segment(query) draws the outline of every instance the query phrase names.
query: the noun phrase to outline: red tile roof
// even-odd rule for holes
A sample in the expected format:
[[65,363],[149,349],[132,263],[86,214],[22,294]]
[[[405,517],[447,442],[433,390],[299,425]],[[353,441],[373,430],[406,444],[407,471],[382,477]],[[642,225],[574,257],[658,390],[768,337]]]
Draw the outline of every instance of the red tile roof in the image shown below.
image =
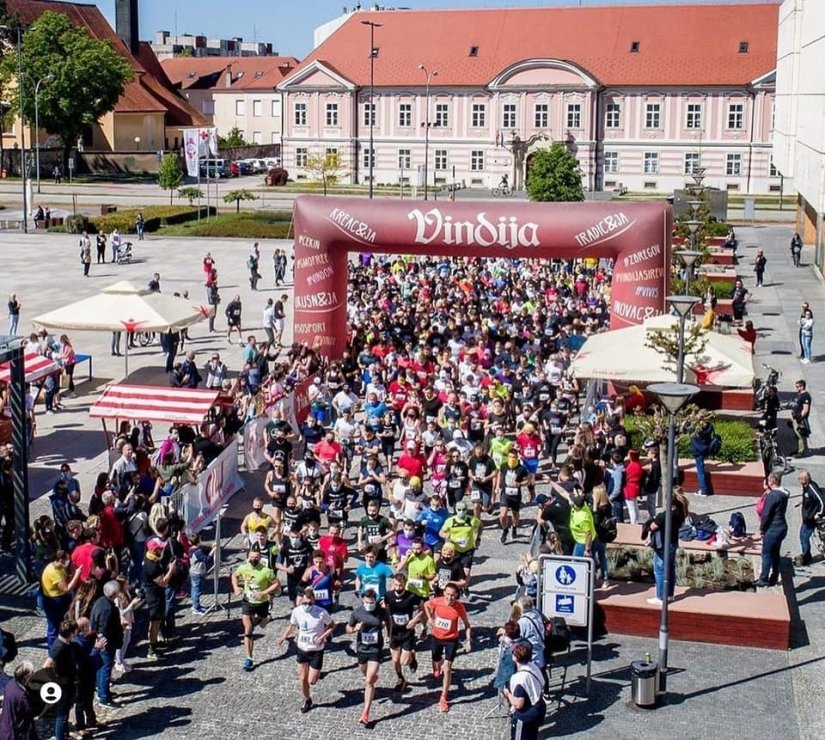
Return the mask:
[[268,56],[235,57],[181,57],[162,60],[160,64],[171,82],[182,89],[193,87],[217,89],[226,88],[223,76],[215,77],[229,67],[231,67],[233,82],[229,89],[272,89],[290,72],[298,66],[299,60],[294,57]]
[[46,11],[65,14],[76,27],[84,28],[91,37],[100,40],[109,39],[118,53],[129,61],[135,73],[133,80],[126,85],[123,93],[115,105],[114,113],[167,113],[167,125],[207,125],[206,119],[184,99],[167,86],[165,76],[161,81],[155,75],[157,63],[152,52],[147,56],[142,44],[139,54],[140,61],[132,54],[95,5],[47,0],[7,0],[8,13],[17,15],[24,26],[30,25]]
[[[361,87],[370,84],[370,29],[360,23],[366,19],[383,25],[375,30],[375,45],[379,50],[374,66],[376,86],[423,85],[420,63],[438,71],[438,86],[485,86],[511,64],[534,58],[554,58],[578,64],[605,86],[668,85],[743,85],[776,68],[778,4],[745,4],[573,7],[453,10],[398,10],[354,13],[300,64],[299,70],[314,60],[331,62],[348,79]],[[739,43],[748,41],[748,53],[739,53]],[[639,42],[639,52],[631,53],[631,43]],[[469,56],[471,47],[478,47],[477,57]]]

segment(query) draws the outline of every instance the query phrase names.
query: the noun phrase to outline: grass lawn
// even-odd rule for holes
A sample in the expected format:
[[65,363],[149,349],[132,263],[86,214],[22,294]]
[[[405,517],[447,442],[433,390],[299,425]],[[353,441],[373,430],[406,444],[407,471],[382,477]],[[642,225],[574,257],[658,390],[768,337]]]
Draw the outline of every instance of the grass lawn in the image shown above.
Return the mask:
[[189,221],[185,223],[161,228],[156,234],[163,236],[180,236],[267,239],[278,239],[289,238],[293,236],[290,212],[280,211],[248,213],[248,212],[222,214],[198,221]]

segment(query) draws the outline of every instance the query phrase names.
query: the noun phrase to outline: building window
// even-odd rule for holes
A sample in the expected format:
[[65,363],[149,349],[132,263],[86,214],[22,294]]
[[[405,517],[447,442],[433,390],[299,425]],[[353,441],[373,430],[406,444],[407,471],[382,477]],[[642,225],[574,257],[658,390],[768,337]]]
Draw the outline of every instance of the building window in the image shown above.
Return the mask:
[[304,167],[307,165],[308,155],[308,149],[305,147],[297,147],[296,150],[295,161],[297,167]]
[[471,162],[470,167],[471,171],[484,171],[484,150],[471,150]]
[[684,154],[684,174],[689,175],[697,174],[700,168],[700,154],[697,152],[689,152]]
[[280,137],[278,133],[279,132],[273,131],[271,133],[271,144],[276,144],[280,143]]
[[482,103],[474,103],[472,106],[471,124],[473,128],[483,128],[486,124],[486,104]]
[[294,124],[297,126],[307,126],[307,102],[297,102],[294,106]]
[[279,117],[281,113],[281,100],[272,100],[271,107],[271,116],[274,118]]
[[549,128],[549,105],[543,103],[541,104],[536,104],[535,106],[534,127],[540,129]]
[[702,103],[688,103],[686,115],[686,129],[702,129]]
[[376,125],[376,110],[375,103],[371,102],[364,104],[363,113],[363,125],[367,127]]
[[435,106],[435,115],[434,126],[444,128],[449,127],[449,103],[437,103]]
[[370,149],[369,147],[364,148],[362,153],[363,167],[366,168],[370,168],[371,164],[374,168],[375,157],[374,156],[374,149]]
[[202,102],[202,113],[210,116],[214,115],[214,100],[209,99],[209,100],[204,99]]
[[511,103],[503,104],[502,123],[502,128],[516,128],[516,104]]
[[412,126],[412,103],[400,103],[398,110],[398,126],[404,128],[408,128]]
[[325,156],[328,157],[336,155],[338,155],[338,148],[336,147],[329,147],[325,149]]
[[657,129],[661,128],[661,103],[647,103],[645,113],[645,129]]
[[339,111],[337,103],[326,103],[326,109],[325,126],[339,126]]
[[739,102],[737,103],[730,103],[728,107],[728,129],[733,130],[742,130],[744,127],[744,103]]
[[252,139],[254,144],[258,144],[259,145],[263,143],[263,137],[262,132],[258,131],[253,131]]
[[619,154],[615,151],[605,151],[604,156],[604,174],[614,174],[619,172]]
[[411,149],[399,149],[398,154],[398,163],[399,169],[403,170],[407,170],[411,169]]
[[262,100],[253,100],[253,117],[262,117]]
[[581,128],[581,104],[577,103],[567,105],[567,128],[572,129],[577,129]]
[[779,177],[780,173],[771,157],[769,165],[769,177]]
[[644,152],[644,166],[643,170],[644,174],[658,174],[659,170],[659,154],[655,152]]
[[620,129],[620,116],[621,112],[619,103],[608,103],[605,112],[605,128],[610,129]]
[[726,161],[726,176],[741,176],[742,172],[742,154],[727,154]]
[[241,99],[235,101],[235,106],[236,116],[245,116],[245,101]]
[[434,169],[437,171],[442,171],[447,170],[447,149],[436,149],[434,152]]

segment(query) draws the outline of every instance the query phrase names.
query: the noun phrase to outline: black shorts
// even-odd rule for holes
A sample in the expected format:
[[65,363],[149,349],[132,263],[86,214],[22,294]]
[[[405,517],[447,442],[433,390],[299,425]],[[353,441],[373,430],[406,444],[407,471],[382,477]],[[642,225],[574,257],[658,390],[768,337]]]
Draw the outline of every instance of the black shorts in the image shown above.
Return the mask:
[[286,499],[274,498],[270,498],[270,502],[272,506],[282,512],[286,507]]
[[165,595],[163,591],[157,593],[152,590],[146,589],[144,596],[148,611],[150,621],[159,621],[164,619],[166,612]]
[[299,649],[297,651],[297,664],[308,664],[310,668],[318,671],[322,671],[323,664],[324,650],[312,651],[303,651]]
[[468,570],[472,568],[474,558],[475,548],[463,553],[456,552],[456,556],[463,568],[468,569]]
[[519,512],[521,505],[521,496],[514,496],[502,495],[500,502],[500,507],[509,509],[514,512]]
[[287,594],[290,601],[294,602],[296,599],[300,591],[302,591],[304,586],[300,580],[294,580],[288,577],[287,582]]
[[357,660],[359,665],[363,665],[369,662],[376,662],[380,663],[382,659],[382,651],[363,652],[359,650],[357,652]]
[[400,650],[410,652],[414,651],[416,642],[414,633],[411,631],[406,631],[400,634],[394,633],[390,638],[390,648],[393,650]]
[[434,639],[432,649],[432,658],[433,662],[438,662],[442,660],[442,658],[450,662],[453,662],[457,653],[458,647],[458,640],[443,641],[443,640]]
[[270,602],[267,602],[252,604],[243,599],[241,607],[243,616],[257,617],[262,620],[270,618],[269,617]]

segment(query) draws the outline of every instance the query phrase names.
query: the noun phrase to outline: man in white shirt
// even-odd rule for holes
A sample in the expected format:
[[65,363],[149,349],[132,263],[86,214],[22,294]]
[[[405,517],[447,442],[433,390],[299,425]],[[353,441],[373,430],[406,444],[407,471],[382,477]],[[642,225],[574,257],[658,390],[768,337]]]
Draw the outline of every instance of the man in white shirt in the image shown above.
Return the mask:
[[262,325],[265,331],[267,339],[265,351],[267,351],[275,345],[275,317],[274,302],[272,298],[269,298],[263,312]]
[[138,469],[134,457],[134,451],[131,444],[127,442],[123,446],[121,452],[121,457],[114,463],[110,472],[110,480],[114,485],[119,486],[125,475]]

